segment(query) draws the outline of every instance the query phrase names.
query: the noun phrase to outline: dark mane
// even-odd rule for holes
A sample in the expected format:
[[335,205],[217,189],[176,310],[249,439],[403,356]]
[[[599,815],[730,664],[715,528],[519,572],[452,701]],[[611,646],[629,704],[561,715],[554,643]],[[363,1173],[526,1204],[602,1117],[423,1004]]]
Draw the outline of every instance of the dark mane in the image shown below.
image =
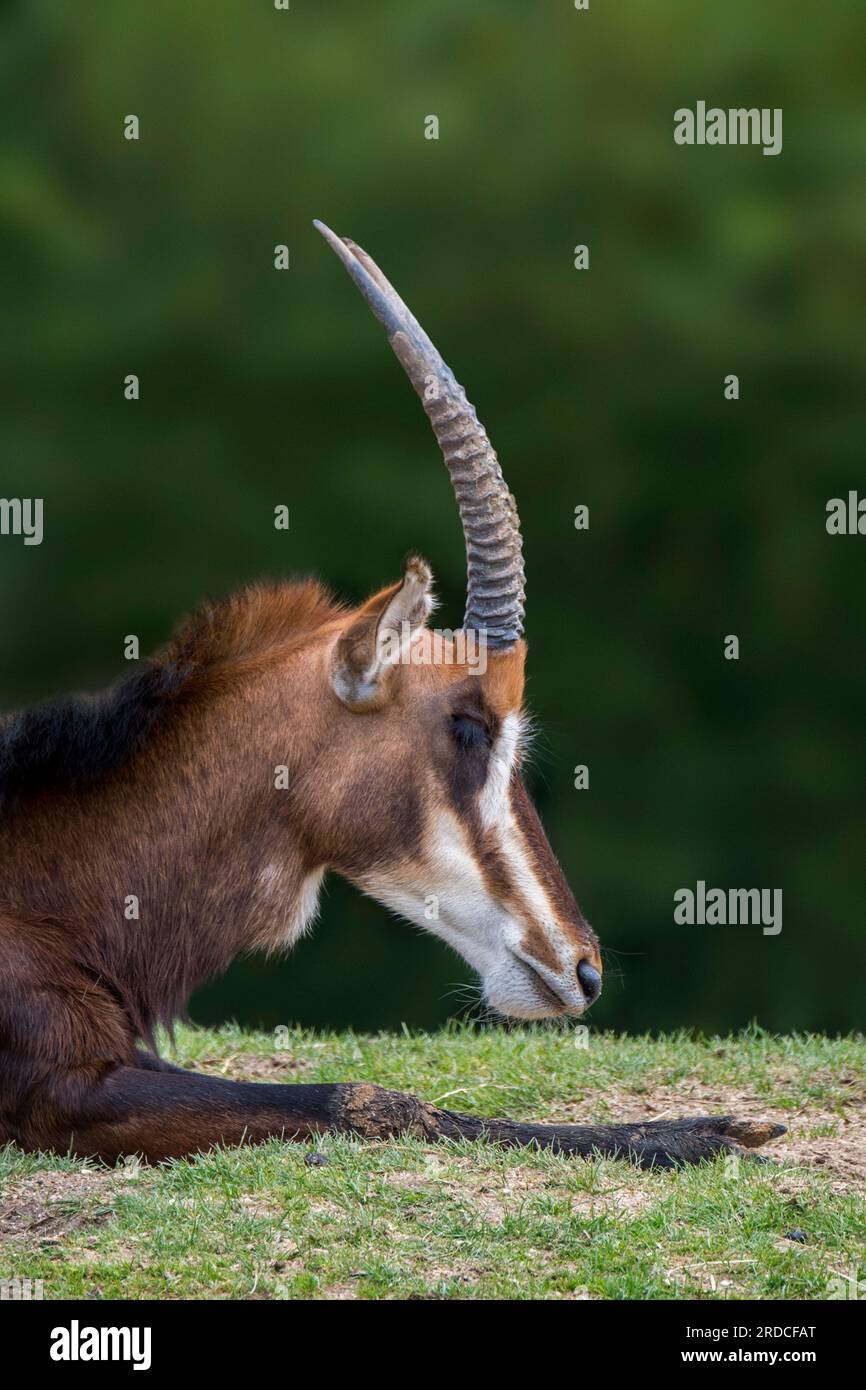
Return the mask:
[[121,766],[143,744],[171,698],[183,684],[184,672],[175,665],[161,666],[150,664],[97,697],[72,696],[42,703],[0,724],[0,812],[9,809],[26,796],[57,787],[73,788],[95,781]]
[[0,721],[0,814],[27,796],[56,788],[73,789],[93,783],[124,765],[144,742],[180,695],[201,696],[217,672],[264,657],[286,643],[301,639],[340,612],[320,586],[308,581],[289,585],[253,585],[219,603],[206,605],[188,618],[168,645],[141,669],[97,696],[70,696],[48,701]]

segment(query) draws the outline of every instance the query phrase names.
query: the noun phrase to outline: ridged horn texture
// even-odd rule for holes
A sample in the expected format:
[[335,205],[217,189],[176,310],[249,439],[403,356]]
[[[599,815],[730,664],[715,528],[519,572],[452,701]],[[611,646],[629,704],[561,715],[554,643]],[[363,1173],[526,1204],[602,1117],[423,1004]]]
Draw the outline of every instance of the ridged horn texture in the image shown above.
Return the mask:
[[388,336],[389,342],[421,399],[446,463],[457,499],[467,553],[467,595],[463,629],[484,632],[488,649],[508,649],[522,636],[525,610],[522,542],[516,504],[505,483],[496,454],[465,393],[422,328],[372,259],[351,240],[340,238],[318,220],[313,223],[339,257]]

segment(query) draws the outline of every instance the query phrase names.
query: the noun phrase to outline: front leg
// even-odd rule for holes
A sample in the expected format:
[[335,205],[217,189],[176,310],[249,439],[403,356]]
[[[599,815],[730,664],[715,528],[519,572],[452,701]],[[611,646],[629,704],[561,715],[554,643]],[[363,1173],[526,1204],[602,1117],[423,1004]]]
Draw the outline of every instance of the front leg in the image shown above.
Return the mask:
[[481,1118],[440,1109],[407,1095],[371,1085],[346,1086],[340,1123],[365,1138],[384,1138],[402,1130],[430,1140],[449,1139],[482,1139],[508,1146],[547,1148],[568,1155],[626,1158],[645,1168],[682,1166],[713,1158],[721,1153],[756,1148],[786,1132],[786,1126],[768,1121],[739,1120],[729,1116],[663,1120],[621,1125],[540,1124]]
[[151,1161],[190,1156],[218,1145],[256,1143],[271,1138],[308,1140],[328,1131],[372,1139],[387,1139],[409,1134],[430,1142],[452,1139],[485,1140],[511,1146],[546,1147],[561,1153],[632,1158],[644,1166],[666,1166],[699,1161],[740,1145],[756,1146],[785,1131],[782,1126],[722,1118],[655,1122],[625,1126],[544,1125],[474,1117],[441,1109],[408,1094],[365,1083],[294,1085],[246,1083],[176,1070],[151,1070],[146,1063],[137,1067],[121,1066],[109,1070],[98,1082],[78,1083],[70,1079],[41,1096],[14,1136],[23,1147],[101,1158],[110,1162],[136,1153]]

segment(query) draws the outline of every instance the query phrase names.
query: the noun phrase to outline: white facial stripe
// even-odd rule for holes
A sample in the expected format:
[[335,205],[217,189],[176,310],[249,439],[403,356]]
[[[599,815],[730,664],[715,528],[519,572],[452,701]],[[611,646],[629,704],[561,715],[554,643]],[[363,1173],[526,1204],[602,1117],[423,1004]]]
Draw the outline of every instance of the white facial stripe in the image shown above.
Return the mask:
[[448,809],[436,813],[427,836],[422,875],[416,864],[410,863],[367,875],[356,881],[364,891],[391,910],[445,940],[477,970],[483,973],[495,957],[502,931],[503,909],[489,893],[468,838],[458,818]]
[[487,828],[497,823],[508,804],[508,791],[524,725],[521,715],[517,713],[509,713],[502,721],[494,746],[491,750],[487,780],[480,797],[479,806],[482,825]]
[[495,827],[502,851],[516,886],[527,906],[532,919],[543,927],[567,968],[569,957],[568,943],[556,922],[556,916],[546,890],[538,878],[526,843],[512,810],[509,789],[520,743],[525,734],[525,719],[518,713],[509,713],[502,721],[496,743],[491,751],[490,766],[486,783],[478,802],[483,827],[488,830]]
[[571,956],[568,940],[557,923],[556,915],[546,890],[537,875],[525,840],[511,808],[508,800],[499,821],[499,830],[501,847],[516,887],[527,905],[532,919],[542,927],[551,945],[557,952],[563,969],[568,970]]
[[[444,940],[483,977],[486,1000],[502,1012],[516,1017],[535,1018],[551,1016],[551,995],[533,983],[533,973],[541,978],[570,1014],[580,1014],[584,1006],[566,938],[558,927],[545,888],[536,875],[531,856],[506,794],[497,824],[489,833],[497,838],[515,884],[527,906],[525,912],[511,910],[490,892],[471,840],[458,817],[449,809],[439,809],[430,821],[421,862],[413,860],[355,879],[356,885],[393,912]],[[530,920],[543,931],[558,958],[560,968],[553,970],[534,959],[523,943]]]
[[[450,810],[439,810],[432,823],[425,847],[423,874],[411,863],[371,874],[358,881],[360,888],[392,911],[445,940],[481,972],[503,945],[522,953],[521,941],[528,923],[523,915],[510,913],[490,892],[470,841],[459,819]],[[536,873],[506,793],[500,805],[496,826],[499,842],[513,879],[533,921],[540,925],[561,959],[564,970],[571,970],[568,944],[556,921],[548,896]]]

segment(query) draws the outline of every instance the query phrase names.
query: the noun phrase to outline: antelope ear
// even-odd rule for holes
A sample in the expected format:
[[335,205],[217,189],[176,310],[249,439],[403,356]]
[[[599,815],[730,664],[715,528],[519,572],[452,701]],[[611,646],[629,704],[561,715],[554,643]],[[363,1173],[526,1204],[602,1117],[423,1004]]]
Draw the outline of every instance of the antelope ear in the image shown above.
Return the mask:
[[384,700],[389,676],[404,654],[415,632],[424,625],[434,606],[434,599],[431,592],[432,576],[429,566],[421,557],[413,556],[406,561],[402,580],[372,596],[363,606],[337,642],[332,659],[331,684],[338,698],[350,708],[361,710],[375,707]]

